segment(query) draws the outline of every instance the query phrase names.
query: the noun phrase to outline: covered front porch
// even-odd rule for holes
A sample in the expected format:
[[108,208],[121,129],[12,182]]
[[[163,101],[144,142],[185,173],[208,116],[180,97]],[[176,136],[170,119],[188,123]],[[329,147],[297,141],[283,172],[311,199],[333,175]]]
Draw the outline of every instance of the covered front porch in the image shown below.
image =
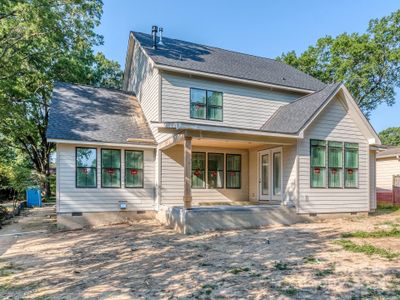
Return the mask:
[[236,203],[240,206],[262,204],[295,206],[296,188],[296,151],[297,139],[291,138],[256,136],[187,130],[173,136],[160,146],[161,154],[161,175],[162,187],[160,204],[170,206],[182,206],[187,209],[199,206],[212,206],[231,205]]
[[223,133],[194,130],[184,130],[172,136],[160,145],[161,178],[162,188],[160,192],[160,209],[157,217],[161,222],[184,233],[193,233],[212,230],[250,228],[276,224],[292,224],[305,219],[297,214],[296,210],[297,138],[274,136],[261,136],[232,133]]

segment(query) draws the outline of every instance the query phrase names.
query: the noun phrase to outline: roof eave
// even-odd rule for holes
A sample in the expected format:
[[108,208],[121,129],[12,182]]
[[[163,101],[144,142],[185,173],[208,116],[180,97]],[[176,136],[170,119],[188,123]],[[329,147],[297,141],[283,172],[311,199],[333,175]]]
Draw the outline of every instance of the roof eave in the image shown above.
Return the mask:
[[114,147],[141,148],[150,148],[152,149],[157,148],[157,144],[155,142],[153,143],[128,143],[130,142],[124,143],[109,142],[95,141],[94,141],[71,140],[58,138],[47,138],[47,142],[59,144],[65,144],[86,145],[93,145],[110,146]]

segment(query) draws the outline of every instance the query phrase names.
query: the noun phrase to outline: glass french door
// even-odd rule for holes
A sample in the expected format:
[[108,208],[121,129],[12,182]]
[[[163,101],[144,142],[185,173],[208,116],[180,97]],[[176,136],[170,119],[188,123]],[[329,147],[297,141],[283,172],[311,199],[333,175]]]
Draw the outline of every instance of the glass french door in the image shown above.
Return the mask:
[[259,200],[282,200],[282,152],[281,148],[276,148],[259,152]]

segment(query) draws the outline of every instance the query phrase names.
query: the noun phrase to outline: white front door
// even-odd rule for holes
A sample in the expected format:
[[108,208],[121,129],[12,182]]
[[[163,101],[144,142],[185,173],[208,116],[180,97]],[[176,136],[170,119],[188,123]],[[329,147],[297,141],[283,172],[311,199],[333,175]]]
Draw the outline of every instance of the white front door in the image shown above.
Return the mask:
[[259,200],[282,200],[282,148],[273,148],[275,149],[270,149],[259,152],[259,192]]

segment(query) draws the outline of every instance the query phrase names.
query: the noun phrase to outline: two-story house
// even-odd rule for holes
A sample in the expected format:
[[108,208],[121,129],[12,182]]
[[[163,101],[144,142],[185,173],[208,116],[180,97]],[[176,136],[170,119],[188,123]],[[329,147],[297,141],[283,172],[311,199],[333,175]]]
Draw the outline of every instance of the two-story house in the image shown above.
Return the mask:
[[92,222],[111,222],[122,217],[141,217],[174,206],[188,208],[211,204],[219,205],[238,201],[290,207],[297,214],[349,213],[368,212],[375,209],[375,152],[380,140],[343,83],[326,84],[286,64],[270,59],[169,38],[160,40],[158,36],[131,31],[126,59],[123,91],[60,83],[56,85],[50,113],[48,140],[57,144],[57,210],[59,221],[67,224],[83,218]]

